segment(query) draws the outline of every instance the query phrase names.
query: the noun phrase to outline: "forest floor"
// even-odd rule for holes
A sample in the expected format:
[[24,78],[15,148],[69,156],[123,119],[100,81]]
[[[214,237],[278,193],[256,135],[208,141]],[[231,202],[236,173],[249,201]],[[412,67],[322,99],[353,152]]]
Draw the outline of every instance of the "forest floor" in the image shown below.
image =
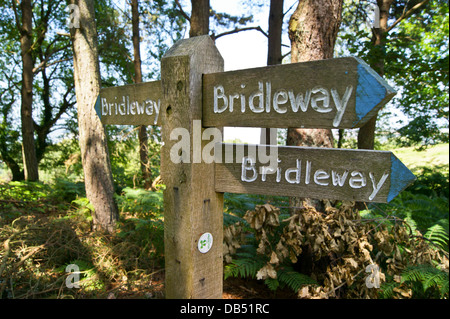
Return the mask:
[[[275,292],[271,292],[265,284],[261,281],[238,278],[229,278],[223,282],[223,291],[222,298],[225,299],[296,299],[297,295],[292,290],[286,289],[280,289]],[[159,299],[164,298],[164,274],[162,273],[156,277],[147,287],[140,287],[140,289],[128,290],[113,288],[111,290],[103,292],[97,296],[98,298],[133,299]]]
[[[141,248],[138,236],[131,232],[133,236],[122,237],[121,233],[128,228],[123,224],[120,232],[114,236],[107,236],[90,232],[90,220],[81,216],[79,211],[66,210],[55,203],[43,199],[32,202],[28,202],[17,199],[0,199],[0,241],[3,243],[0,248],[0,289],[3,298],[12,298],[27,299],[43,298],[110,299],[164,299],[164,279],[163,258],[151,256],[152,252]],[[254,279],[229,278],[223,282],[223,299],[287,299],[296,298],[296,294],[290,289],[279,289],[274,293],[261,281]],[[69,274],[65,268],[71,263],[81,267],[81,288],[68,288],[66,281]]]

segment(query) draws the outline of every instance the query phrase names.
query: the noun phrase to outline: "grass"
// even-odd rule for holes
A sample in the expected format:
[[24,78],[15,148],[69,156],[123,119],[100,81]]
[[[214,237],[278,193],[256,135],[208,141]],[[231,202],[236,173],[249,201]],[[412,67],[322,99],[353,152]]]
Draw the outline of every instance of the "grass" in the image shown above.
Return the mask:
[[438,166],[449,165],[449,144],[436,144],[438,145],[431,146],[426,149],[422,151],[418,151],[415,147],[410,147],[397,149],[391,150],[408,168],[412,170],[419,167],[429,167]]
[[[0,298],[106,298],[111,293],[120,298],[161,298],[163,283],[161,279],[163,260],[163,228],[161,203],[162,199],[162,192],[152,192],[141,190],[125,189],[123,193],[116,198],[121,212],[116,234],[113,236],[92,232],[91,204],[84,196],[84,187],[76,183],[60,180],[51,185],[35,182],[18,182],[0,183],[0,262]],[[71,289],[66,284],[67,273],[66,266],[75,264],[81,270],[80,289]]]
[[9,172],[8,168],[7,168],[6,164],[0,161],[0,183],[2,183],[8,181],[10,179]]

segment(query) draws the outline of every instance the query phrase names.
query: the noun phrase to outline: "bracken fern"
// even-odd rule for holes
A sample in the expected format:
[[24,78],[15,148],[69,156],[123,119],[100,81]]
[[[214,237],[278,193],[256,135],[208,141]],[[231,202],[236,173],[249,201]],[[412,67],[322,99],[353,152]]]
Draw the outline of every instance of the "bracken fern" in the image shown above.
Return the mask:
[[412,297],[420,298],[425,296],[429,297],[429,293],[434,293],[438,294],[440,298],[448,297],[449,290],[449,276],[448,272],[446,272],[430,265],[419,265],[407,267],[402,273],[402,278],[401,282],[411,285],[418,285],[422,287],[422,290],[417,289],[413,290],[417,295]]

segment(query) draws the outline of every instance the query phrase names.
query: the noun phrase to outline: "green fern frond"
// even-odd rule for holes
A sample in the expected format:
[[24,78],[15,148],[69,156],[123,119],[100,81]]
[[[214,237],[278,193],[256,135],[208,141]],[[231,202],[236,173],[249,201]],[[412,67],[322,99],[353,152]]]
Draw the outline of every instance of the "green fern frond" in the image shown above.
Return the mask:
[[401,278],[402,276],[402,283],[407,282],[421,282],[425,280],[426,280],[426,274],[430,272],[434,272],[435,268],[433,266],[424,264],[423,265],[419,265],[411,266],[407,267],[402,273]]
[[265,283],[268,287],[270,290],[275,291],[279,288],[280,284],[280,283],[277,279],[267,278],[265,281]]
[[413,234],[416,233],[417,228],[417,224],[415,220],[412,218],[412,214],[411,212],[407,212],[405,220],[406,224],[407,223]]
[[407,204],[409,208],[415,211],[426,211],[430,210],[431,207],[435,206],[432,200],[429,198],[425,196],[421,196],[421,198],[418,197],[421,195],[416,195],[418,196],[414,199],[409,200],[404,203]]
[[288,287],[295,292],[298,292],[303,286],[308,285],[317,285],[317,282],[308,276],[300,273],[296,271],[290,266],[286,266],[281,268],[277,273],[277,279],[267,278],[264,283],[267,285],[270,290],[275,291],[280,287]]
[[394,289],[400,285],[396,282],[392,281],[390,282],[386,282],[381,285],[379,293],[379,297],[383,299],[392,299],[394,296]]
[[257,273],[265,264],[265,260],[258,258],[241,258],[237,259],[234,259],[230,264],[225,266],[224,272],[225,280],[230,277],[237,277],[248,278],[246,277],[255,278]]
[[235,224],[238,222],[244,222],[244,219],[240,217],[227,213],[223,213],[223,219],[224,227],[227,227]]
[[[448,280],[449,282],[448,274],[444,272],[439,271],[439,272],[427,274],[426,279],[423,283],[424,289],[426,290],[431,287],[439,287],[439,290],[443,293],[448,293]],[[445,288],[445,283],[446,285],[446,291],[441,291],[442,288]]]
[[424,212],[434,215],[432,216],[437,216],[448,213],[448,200],[440,197],[429,197],[424,195],[416,194],[413,199],[407,200],[403,204],[416,213]]
[[418,283],[422,284],[423,290],[425,293],[429,288],[434,288],[438,290],[441,297],[441,299],[444,295],[448,295],[449,277],[448,273],[432,266],[433,265],[423,265],[419,265],[407,267],[402,274],[402,283]]
[[444,298],[444,296],[447,296],[448,299],[449,293],[449,281],[448,272],[447,275],[446,280],[443,281],[442,284],[440,292],[441,292],[441,298]]
[[300,273],[296,271],[291,267],[282,267],[277,273],[277,278],[279,282],[287,285],[291,289],[296,292],[306,285],[317,285],[318,283],[310,277],[304,274]]
[[436,224],[428,228],[427,232],[425,233],[424,237],[432,241],[437,245],[443,249],[447,251],[448,251],[448,246],[449,236],[447,230],[439,224]]
[[244,252],[238,252],[234,255],[237,256],[234,258],[239,259],[253,259],[257,256],[256,255],[249,252],[242,251]]
[[402,272],[401,277],[402,278],[400,283],[391,280],[392,278],[381,285],[379,293],[379,298],[389,299],[395,297],[394,289],[403,285],[406,285],[412,289],[413,294],[413,298],[443,298],[448,297],[449,291],[449,277],[448,273],[428,264],[423,264],[421,265],[409,266]]

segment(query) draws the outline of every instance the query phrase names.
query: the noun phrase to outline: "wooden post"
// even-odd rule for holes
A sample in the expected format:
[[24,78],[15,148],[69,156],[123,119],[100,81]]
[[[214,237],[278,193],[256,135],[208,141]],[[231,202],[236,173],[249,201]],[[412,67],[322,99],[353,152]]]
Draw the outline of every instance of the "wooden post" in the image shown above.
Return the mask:
[[[202,134],[194,133],[194,120],[202,120],[202,74],[216,72],[223,72],[223,59],[209,36],[201,36],[179,41],[166,53],[161,62],[163,101],[161,106],[162,134],[164,145],[162,149],[161,167],[162,177],[166,185],[164,196],[165,246],[166,298],[196,299],[211,298],[222,298],[223,282],[223,254],[222,250],[223,232],[223,193],[215,193],[214,180],[214,163],[195,163],[202,154],[192,152],[199,145],[204,146],[209,141],[201,141]],[[175,164],[170,155],[171,148],[180,140],[171,140],[171,134],[176,128],[189,131],[190,158],[186,161],[186,154],[178,154],[182,161]],[[212,234],[213,244],[209,251],[201,252],[198,247],[200,237],[206,233]]]

